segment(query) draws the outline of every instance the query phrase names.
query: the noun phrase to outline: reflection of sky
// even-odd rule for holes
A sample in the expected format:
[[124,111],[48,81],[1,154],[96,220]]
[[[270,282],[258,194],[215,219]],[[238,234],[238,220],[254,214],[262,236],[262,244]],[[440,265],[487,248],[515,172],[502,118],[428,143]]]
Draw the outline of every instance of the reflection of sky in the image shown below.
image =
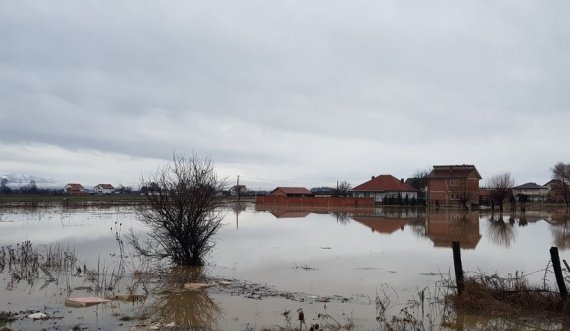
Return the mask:
[[[398,289],[414,290],[440,277],[423,275],[429,273],[448,272],[453,269],[451,248],[435,247],[431,239],[419,236],[407,225],[403,231],[398,230],[389,235],[371,231],[369,227],[352,220],[345,224],[337,222],[333,214],[311,214],[304,218],[275,218],[270,212],[255,212],[248,210],[240,213],[238,229],[234,212],[228,212],[224,221],[225,225],[216,237],[216,246],[208,258],[212,265],[212,273],[217,276],[233,277],[274,286],[281,290],[292,290],[321,295],[349,295],[360,294],[373,295],[380,284],[387,283]],[[137,232],[143,230],[131,210],[126,208],[72,210],[51,209],[38,212],[5,211],[0,224],[0,245],[13,244],[30,239],[34,245],[60,243],[76,249],[81,261],[95,264],[100,255],[103,259],[118,249],[110,229],[115,226],[115,222],[122,223],[123,234],[133,227]],[[491,224],[487,217],[481,217],[479,233],[483,236],[474,250],[463,250],[463,265],[466,270],[473,271],[498,272],[503,275],[517,271],[530,272],[543,269],[549,260],[548,250],[554,241],[552,226],[544,221],[530,222],[524,227],[509,224],[506,216],[504,225],[511,228],[508,245],[498,243],[488,236]],[[561,257],[565,259],[565,251],[561,251]],[[317,270],[304,270],[306,266]]]
[[120,223],[121,233],[126,234],[128,229],[133,228],[139,232],[142,226],[136,221],[131,210],[124,208],[94,209],[96,208],[64,210],[58,208],[49,210],[40,209],[32,211],[20,210],[13,212],[9,210],[4,213],[0,227],[0,246],[16,244],[28,240],[35,246],[54,244],[60,244],[65,248],[77,251],[80,264],[86,262],[88,266],[95,264],[100,256],[103,260],[118,249],[111,228],[115,229]]

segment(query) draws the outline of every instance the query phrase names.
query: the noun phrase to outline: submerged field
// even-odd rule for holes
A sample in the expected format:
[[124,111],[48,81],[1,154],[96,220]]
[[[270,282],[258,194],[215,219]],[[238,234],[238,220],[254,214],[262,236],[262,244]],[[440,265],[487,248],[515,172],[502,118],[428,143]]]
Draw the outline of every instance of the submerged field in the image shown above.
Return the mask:
[[[0,208],[0,245],[4,251],[13,250],[13,260],[6,254],[0,268],[0,310],[11,314],[0,321],[13,329],[73,328],[106,329],[149,329],[160,323],[192,328],[232,330],[255,330],[299,327],[298,310],[302,308],[307,326],[317,323],[330,329],[378,330],[385,327],[385,322],[411,329],[417,322],[427,329],[492,326],[502,324],[514,329],[504,318],[487,318],[466,312],[452,311],[436,302],[449,288],[445,287],[453,269],[451,242],[458,239],[462,244],[463,265],[469,274],[524,274],[530,282],[555,282],[547,269],[549,246],[559,246],[561,258],[567,258],[570,241],[569,217],[563,210],[547,209],[500,217],[488,213],[414,209],[383,209],[331,211],[288,208],[257,208],[252,204],[228,204],[223,228],[217,236],[213,253],[207,257],[208,265],[202,270],[158,268],[134,256],[123,238],[127,231],[144,234],[145,230],[137,220],[131,207],[110,205],[71,208],[60,205],[32,208]],[[83,308],[65,306],[66,297],[107,296],[110,302]],[[204,290],[185,289],[184,285],[198,282],[216,285]],[[36,321],[26,317],[34,312],[46,313],[50,319]],[[35,252],[38,261],[32,259],[22,266],[21,255],[32,256]],[[555,323],[540,328],[563,329],[565,324]]]

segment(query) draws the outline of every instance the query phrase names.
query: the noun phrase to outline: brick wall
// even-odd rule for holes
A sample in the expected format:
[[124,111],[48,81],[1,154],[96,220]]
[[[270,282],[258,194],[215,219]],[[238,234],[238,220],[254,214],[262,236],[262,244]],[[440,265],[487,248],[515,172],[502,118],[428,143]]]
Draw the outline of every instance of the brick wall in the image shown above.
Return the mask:
[[374,199],[370,197],[366,198],[344,197],[292,197],[268,195],[269,196],[256,196],[256,204],[266,204],[290,206],[294,205],[297,206],[330,207],[356,207],[360,208],[365,207],[374,207]]

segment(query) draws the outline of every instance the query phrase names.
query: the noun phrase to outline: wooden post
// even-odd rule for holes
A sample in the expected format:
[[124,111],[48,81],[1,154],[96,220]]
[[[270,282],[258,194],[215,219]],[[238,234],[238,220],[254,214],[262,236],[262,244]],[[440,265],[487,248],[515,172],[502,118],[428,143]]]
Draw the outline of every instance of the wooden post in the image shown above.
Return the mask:
[[563,301],[565,301],[568,295],[568,291],[567,291],[562,272],[559,255],[557,247],[551,247],[550,250],[551,259],[558,287],[559,287],[560,295]]
[[455,274],[457,287],[458,295],[461,295],[463,291],[464,287],[464,278],[461,258],[460,243],[459,241],[453,241],[452,243],[453,255]]

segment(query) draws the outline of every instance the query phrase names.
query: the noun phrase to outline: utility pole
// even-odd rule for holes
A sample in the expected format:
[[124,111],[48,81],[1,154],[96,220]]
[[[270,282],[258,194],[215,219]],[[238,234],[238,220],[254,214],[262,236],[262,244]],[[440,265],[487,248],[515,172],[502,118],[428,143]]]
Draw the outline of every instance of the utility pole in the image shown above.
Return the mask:
[[241,176],[237,175],[237,185],[236,187],[237,191],[238,203],[240,200],[240,193],[239,178]]

